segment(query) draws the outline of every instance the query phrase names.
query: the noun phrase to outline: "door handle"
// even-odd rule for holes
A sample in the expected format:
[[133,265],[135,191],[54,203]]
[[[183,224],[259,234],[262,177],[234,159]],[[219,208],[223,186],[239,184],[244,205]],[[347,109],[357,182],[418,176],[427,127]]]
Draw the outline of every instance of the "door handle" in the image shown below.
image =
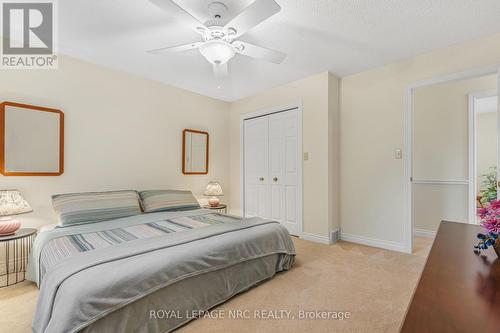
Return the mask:
[[276,178],[275,176],[273,179],[274,182],[277,182],[278,180],[277,176]]
[[264,181],[264,177],[260,177],[259,180],[259,181],[263,182],[261,181]]

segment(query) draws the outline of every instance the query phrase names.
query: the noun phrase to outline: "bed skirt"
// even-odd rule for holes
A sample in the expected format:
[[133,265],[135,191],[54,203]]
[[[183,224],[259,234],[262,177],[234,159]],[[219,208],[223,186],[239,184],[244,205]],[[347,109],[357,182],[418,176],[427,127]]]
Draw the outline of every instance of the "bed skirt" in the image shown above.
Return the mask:
[[189,322],[205,311],[209,310],[226,301],[238,294],[244,292],[260,283],[270,279],[278,272],[290,269],[294,260],[294,256],[286,254],[276,254],[247,261],[216,271],[207,272],[176,283],[159,290],[100,319],[81,331],[83,333],[148,332],[170,332]]

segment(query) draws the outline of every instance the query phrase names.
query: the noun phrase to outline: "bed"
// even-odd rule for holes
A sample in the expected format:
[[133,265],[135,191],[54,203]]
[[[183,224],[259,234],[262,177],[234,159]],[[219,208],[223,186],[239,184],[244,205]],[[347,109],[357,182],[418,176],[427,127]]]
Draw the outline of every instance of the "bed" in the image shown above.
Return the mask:
[[[243,219],[202,209],[146,213],[88,224],[77,224],[42,232],[38,235],[30,255],[27,278],[37,283],[40,289],[38,301],[32,328],[34,332],[170,332],[191,320],[199,314],[272,277],[279,272],[290,269],[294,261],[295,251],[291,238],[286,229],[277,222],[256,218]],[[159,309],[163,315],[157,316]]]

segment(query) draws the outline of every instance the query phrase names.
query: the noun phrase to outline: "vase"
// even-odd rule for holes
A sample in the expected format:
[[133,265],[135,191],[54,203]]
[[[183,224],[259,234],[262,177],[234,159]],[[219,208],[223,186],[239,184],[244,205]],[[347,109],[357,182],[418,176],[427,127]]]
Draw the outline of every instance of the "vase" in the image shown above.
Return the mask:
[[500,236],[495,242],[493,246],[494,249],[498,257],[500,258]]

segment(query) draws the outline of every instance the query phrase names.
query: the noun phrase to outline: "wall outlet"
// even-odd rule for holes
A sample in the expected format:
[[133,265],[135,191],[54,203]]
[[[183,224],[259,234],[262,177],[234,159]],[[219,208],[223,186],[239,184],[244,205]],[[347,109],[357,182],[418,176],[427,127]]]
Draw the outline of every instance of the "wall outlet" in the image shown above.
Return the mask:
[[402,150],[400,149],[396,149],[394,153],[394,158],[397,159],[402,159]]
[[307,161],[309,159],[309,155],[308,152],[304,152],[303,157],[304,161]]

